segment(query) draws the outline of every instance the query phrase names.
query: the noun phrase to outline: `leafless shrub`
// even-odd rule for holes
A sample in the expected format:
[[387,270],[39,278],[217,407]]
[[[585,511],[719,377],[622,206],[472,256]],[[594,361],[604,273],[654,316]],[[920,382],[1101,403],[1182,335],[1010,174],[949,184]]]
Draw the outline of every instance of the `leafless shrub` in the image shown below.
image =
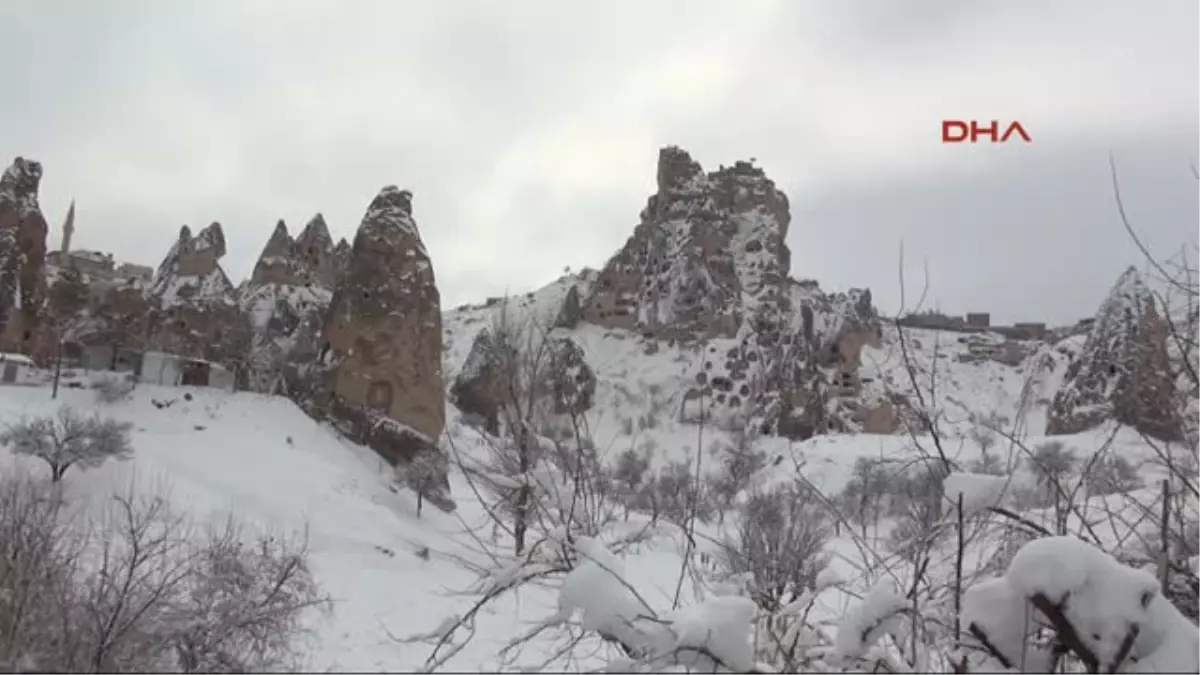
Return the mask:
[[1135,465],[1124,457],[1118,456],[1100,458],[1092,464],[1084,477],[1090,495],[1099,496],[1126,493],[1142,487],[1143,481]]
[[725,511],[733,507],[738,495],[749,488],[753,477],[767,464],[766,453],[747,447],[745,448],[727,448],[721,458],[718,472],[709,479],[708,489],[718,509],[718,522],[723,524]]
[[128,398],[132,393],[136,386],[132,376],[110,376],[97,379],[93,385],[97,401],[103,404],[114,404]]
[[791,484],[751,495],[740,509],[735,534],[723,543],[719,557],[725,572],[731,575],[748,575],[750,580],[750,596],[760,608],[768,612],[777,612],[785,605],[797,599],[805,592],[816,589],[818,574],[828,565],[829,557],[825,550],[832,532],[828,513],[823,504],[807,486]]
[[97,467],[109,459],[128,460],[133,451],[130,439],[132,424],[98,416],[84,417],[68,406],[62,406],[55,417],[41,417],[12,424],[0,433],[0,445],[10,445],[14,453],[38,457],[50,467],[52,482],[59,482],[69,468],[77,465],[82,469]]
[[660,470],[647,484],[648,489],[652,490],[654,507],[667,521],[683,526],[689,518],[693,517],[701,523],[709,523],[716,514],[716,508],[705,484],[696,480],[692,461],[672,461]]
[[611,479],[618,495],[625,506],[626,519],[631,510],[638,508],[637,498],[642,487],[645,483],[650,464],[648,457],[630,447],[618,456],[616,464],[611,473]]
[[327,606],[308,570],[305,544],[263,535],[249,544],[233,519],[221,527],[197,530],[185,516],[173,512],[165,498],[118,494],[103,518],[89,524],[65,512],[55,490],[24,478],[0,478],[0,560],[0,669],[60,672],[245,672],[299,667],[304,612]]
[[879,520],[885,511],[886,501],[891,474],[880,460],[868,457],[859,457],[854,464],[850,480],[846,484],[838,497],[840,507],[850,520],[860,528],[862,538],[867,536],[868,526],[873,526],[877,529]]
[[445,475],[444,468],[441,464],[441,457],[427,452],[418,454],[409,463],[396,466],[394,470],[396,482],[414,491],[417,496],[417,517],[421,516],[425,494],[439,486]]

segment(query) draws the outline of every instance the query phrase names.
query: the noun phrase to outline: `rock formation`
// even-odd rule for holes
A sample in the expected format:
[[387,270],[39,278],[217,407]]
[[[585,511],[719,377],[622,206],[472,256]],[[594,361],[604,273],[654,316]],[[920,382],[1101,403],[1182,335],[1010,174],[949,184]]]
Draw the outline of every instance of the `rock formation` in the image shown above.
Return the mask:
[[372,201],[357,232],[346,268],[334,293],[323,327],[322,362],[328,365],[330,382],[323,406],[334,417],[359,428],[353,432],[392,463],[409,462],[421,452],[438,452],[436,445],[445,424],[440,298],[431,263],[411,214],[411,193],[388,185]]
[[259,286],[273,283],[297,285],[307,282],[304,268],[297,256],[295,242],[289,233],[286,223],[279,219],[252,272],[249,286]]
[[350,255],[352,247],[346,239],[342,237],[335,246],[333,255],[335,271],[335,278],[340,280],[340,275],[344,273],[350,259]]
[[249,322],[238,306],[235,289],[219,265],[219,259],[226,254],[225,238],[219,223],[214,223],[193,237],[187,225],[182,227],[178,238],[159,267],[146,294],[150,309],[147,345],[151,348],[187,357],[204,359],[220,363],[240,373],[243,369],[250,341]]
[[1135,268],[1129,267],[1119,278],[1100,308],[1081,351],[1068,367],[1065,378],[1048,411],[1047,434],[1076,433],[1096,426],[1110,419],[1136,428],[1150,436],[1163,440],[1179,440],[1182,431],[1175,411],[1174,384],[1171,379],[1167,347],[1168,328],[1150,291]]
[[476,417],[487,432],[498,436],[500,429],[500,415],[505,394],[504,385],[516,374],[509,372],[516,364],[516,355],[497,340],[487,328],[483,328],[475,336],[471,349],[450,390],[451,401],[466,415]]
[[583,318],[583,308],[580,291],[577,285],[572,285],[568,290],[564,298],[554,322],[554,327],[559,328],[574,329]]
[[633,235],[602,271],[584,309],[585,320],[598,325],[634,330],[661,338],[688,340],[735,336],[743,320],[756,314],[760,305],[780,303],[783,283],[790,266],[790,253],[784,241],[790,221],[788,200],[762,170],[745,161],[708,174],[685,151],[673,146],[660,150],[657,174],[658,191],[648,201]]
[[[530,414],[525,408],[530,404],[537,406],[538,413],[561,416],[581,415],[593,406],[597,383],[594,372],[587,363],[583,350],[573,339],[561,336],[547,336],[544,343],[532,343],[522,338],[506,340],[495,336],[485,327],[477,333],[468,356],[450,388],[450,400],[466,415],[475,417],[488,433],[498,436],[505,406],[511,404],[514,396],[522,399],[514,404],[520,407],[523,414]],[[520,354],[514,343],[528,349]]]
[[38,192],[43,170],[39,162],[18,157],[0,178],[0,351],[14,351],[29,355],[36,360],[45,361],[49,356],[53,342],[44,320],[47,287],[44,268],[46,249],[47,224],[39,206]]
[[278,222],[259,259],[249,282],[239,292],[239,304],[250,318],[254,333],[248,371],[249,386],[258,390],[283,392],[293,395],[308,389],[300,381],[301,369],[294,367],[316,358],[322,319],[331,299],[336,275],[333,245],[322,217],[318,213],[295,239],[291,237],[284,222]]
[[684,150],[670,146],[659,151],[656,194],[650,198],[633,235],[601,272],[582,311],[585,322],[637,331],[647,338],[705,345],[693,386],[684,395],[683,419],[710,420],[724,426],[752,425],[797,439],[841,428],[891,433],[897,425],[890,401],[859,401],[860,352],[865,345],[880,346],[880,325],[867,290],[853,289],[846,293],[825,293],[814,283],[789,279],[790,253],[785,241],[791,221],[788,199],[760,169],[745,161],[707,174]]
[[308,223],[295,240],[296,253],[303,262],[308,275],[307,281],[317,286],[331,289],[337,284],[338,260],[334,244],[322,214],[317,213]]

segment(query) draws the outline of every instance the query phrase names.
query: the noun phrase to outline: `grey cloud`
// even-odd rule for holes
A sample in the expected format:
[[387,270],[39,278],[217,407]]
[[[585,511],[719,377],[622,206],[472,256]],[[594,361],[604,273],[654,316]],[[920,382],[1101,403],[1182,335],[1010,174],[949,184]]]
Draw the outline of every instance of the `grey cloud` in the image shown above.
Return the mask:
[[[1017,319],[1029,312],[1068,318],[1091,311],[1113,275],[1134,258],[1121,236],[1083,237],[1088,256],[1072,256],[1061,273],[1048,263],[1050,253],[1113,217],[1104,187],[1108,148],[1132,148],[1127,183],[1157,187],[1137,190],[1154,223],[1183,223],[1195,241],[1195,187],[1185,164],[1195,158],[1198,99],[1194,2],[912,3],[741,1],[737,3],[621,0],[590,5],[552,1],[430,3],[219,0],[205,3],[123,0],[100,4],[46,0],[0,6],[0,92],[0,152],[37,157],[47,165],[42,199],[52,223],[78,198],[78,244],[109,249],[119,257],[156,264],[181,225],[222,221],[231,245],[226,267],[235,278],[247,274],[278,217],[298,227],[317,210],[324,213],[336,236],[351,236],[375,190],[393,182],[415,191],[414,211],[436,267],[445,305],[537,287],[566,267],[599,266],[627,237],[653,185],[656,149],[680,143],[708,167],[755,155],[794,204],[794,272],[836,287],[871,285],[883,304],[893,303],[896,242],[903,237],[911,259],[930,258],[937,296],[949,310],[985,304]],[[1036,143],[1027,147],[942,147],[937,122],[955,115],[1015,117],[1029,122]],[[1187,239],[1164,224],[1156,239]],[[1030,287],[1053,282],[1061,292],[1053,296]]]

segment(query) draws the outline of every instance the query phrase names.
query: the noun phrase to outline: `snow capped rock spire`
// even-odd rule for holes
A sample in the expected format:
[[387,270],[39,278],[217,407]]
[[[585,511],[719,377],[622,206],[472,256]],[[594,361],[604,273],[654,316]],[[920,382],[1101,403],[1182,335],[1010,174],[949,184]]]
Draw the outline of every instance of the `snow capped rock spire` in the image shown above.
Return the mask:
[[13,351],[29,355],[38,360],[48,357],[49,337],[42,329],[46,283],[44,268],[48,227],[39,206],[38,195],[42,173],[41,163],[18,156],[0,178],[0,351]]
[[1079,356],[1072,362],[1048,412],[1047,430],[1049,434],[1077,433],[1111,419],[1136,428],[1156,438],[1173,441],[1179,437],[1180,429],[1175,413],[1167,347],[1167,327],[1159,312],[1155,298],[1136,269],[1131,266],[1120,275],[1101,306]]
[[43,172],[42,166],[38,161],[17,157],[0,178],[0,200],[8,203],[15,211],[23,216],[39,209],[38,192]]

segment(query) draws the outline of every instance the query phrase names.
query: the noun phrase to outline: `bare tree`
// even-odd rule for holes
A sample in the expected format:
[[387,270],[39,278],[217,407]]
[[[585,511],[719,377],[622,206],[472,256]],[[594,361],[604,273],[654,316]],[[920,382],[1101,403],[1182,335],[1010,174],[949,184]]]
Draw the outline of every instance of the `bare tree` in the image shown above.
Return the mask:
[[56,491],[25,478],[0,478],[0,621],[0,669],[54,672],[245,672],[304,667],[299,661],[304,613],[329,606],[326,598],[318,590],[307,567],[307,550],[303,541],[266,535],[249,538],[232,518],[222,526],[198,528],[185,515],[175,512],[163,495],[140,497],[129,491],[117,495],[100,518],[89,523],[65,511]]
[[133,451],[130,439],[131,423],[118,421],[112,418],[84,417],[68,406],[63,406],[55,417],[40,417],[10,425],[0,434],[0,445],[9,445],[15,453],[36,457],[47,463],[51,470],[52,482],[59,482],[70,467],[77,465],[84,469],[97,467],[109,459],[129,459]]
[[439,487],[445,474],[441,455],[430,452],[423,452],[417,454],[409,463],[397,466],[395,470],[397,482],[413,490],[417,496],[417,516],[420,517],[422,512],[424,497],[429,491]]

